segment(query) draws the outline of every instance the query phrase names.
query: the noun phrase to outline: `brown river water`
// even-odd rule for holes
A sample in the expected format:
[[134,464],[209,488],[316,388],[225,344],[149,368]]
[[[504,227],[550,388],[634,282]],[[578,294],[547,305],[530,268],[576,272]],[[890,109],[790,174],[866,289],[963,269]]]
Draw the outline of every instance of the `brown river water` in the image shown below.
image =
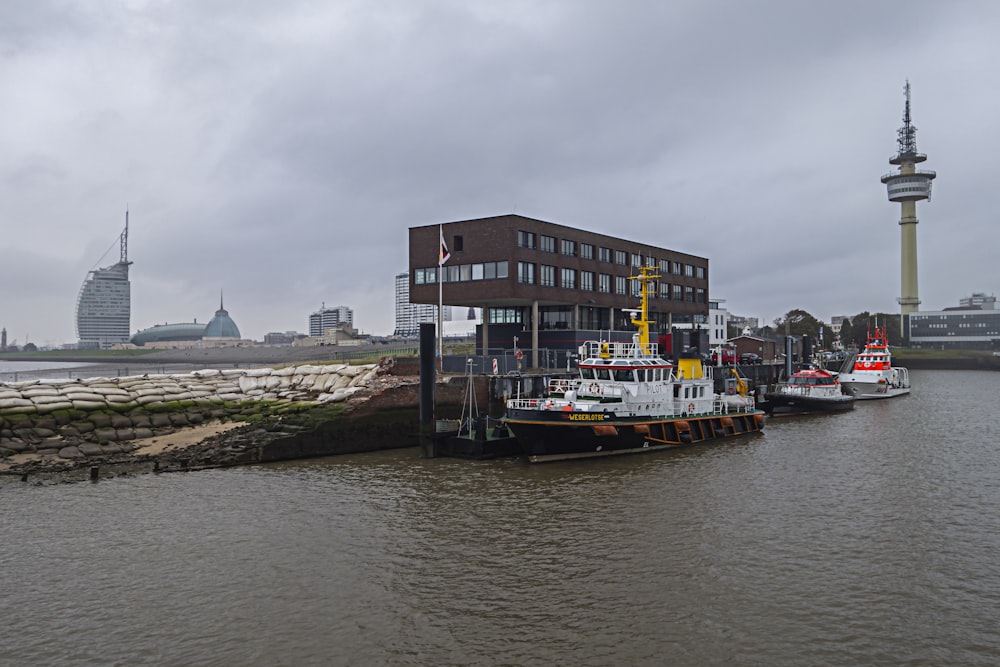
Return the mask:
[[531,465],[519,459],[484,462],[420,458],[416,448],[245,468],[122,477],[90,483],[32,485],[9,479],[0,484],[0,665],[994,665],[1000,662],[1000,374],[981,371],[911,371],[915,390],[908,398],[860,402],[852,413],[771,419],[762,435],[689,449],[619,458]]

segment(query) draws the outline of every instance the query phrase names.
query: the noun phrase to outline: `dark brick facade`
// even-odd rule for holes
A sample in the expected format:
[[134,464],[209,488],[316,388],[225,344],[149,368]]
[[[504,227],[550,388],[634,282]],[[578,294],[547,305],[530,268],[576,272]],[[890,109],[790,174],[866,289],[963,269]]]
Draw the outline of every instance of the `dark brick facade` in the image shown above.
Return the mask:
[[[451,255],[443,268],[507,261],[507,278],[501,279],[463,280],[443,283],[443,303],[447,305],[521,309],[524,324],[529,323],[532,304],[536,302],[541,310],[556,307],[570,308],[579,321],[568,323],[568,328],[584,328],[614,313],[611,329],[627,325],[627,315],[620,312],[623,308],[636,308],[639,302],[636,296],[616,294],[615,278],[635,275],[638,271],[632,264],[632,255],[641,255],[644,264],[649,257],[670,262],[671,273],[662,272],[658,282],[671,284],[670,298],[664,298],[658,290],[656,298],[650,300],[649,312],[665,331],[669,322],[703,321],[708,315],[709,266],[706,258],[517,215],[505,215],[486,218],[445,223],[440,227]],[[414,303],[437,304],[439,295],[437,283],[418,284],[415,278],[418,270],[436,268],[439,244],[439,224],[409,228],[410,301]],[[520,262],[534,264],[535,284],[519,283],[518,266]],[[541,277],[542,266],[555,267],[555,286],[542,286]],[[574,289],[562,287],[562,269],[571,269],[576,276]],[[535,248],[519,245],[519,232],[535,234]],[[598,283],[600,274],[611,275],[611,293],[600,292]],[[540,247],[543,235],[555,239],[555,252],[547,252]],[[582,271],[594,275],[593,289],[581,289]],[[563,253],[563,241],[574,242],[576,256]],[[582,244],[593,246],[593,259],[581,256]],[[599,248],[610,249],[610,261],[601,261]],[[616,250],[626,253],[626,264],[616,263]],[[674,298],[673,285],[680,285],[684,296],[679,300]],[[682,267],[680,276],[673,273],[675,264]],[[688,287],[692,290],[691,300],[686,299]]]

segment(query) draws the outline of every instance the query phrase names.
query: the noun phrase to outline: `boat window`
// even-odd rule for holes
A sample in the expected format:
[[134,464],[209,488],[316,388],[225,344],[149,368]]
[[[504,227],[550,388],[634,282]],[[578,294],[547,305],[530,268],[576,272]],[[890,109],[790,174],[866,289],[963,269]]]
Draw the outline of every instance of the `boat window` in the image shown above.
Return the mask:
[[633,381],[633,374],[631,370],[626,369],[622,370],[614,370],[614,378],[616,381],[625,382]]
[[610,380],[610,375],[609,370],[605,368],[596,369],[597,379],[602,380]]

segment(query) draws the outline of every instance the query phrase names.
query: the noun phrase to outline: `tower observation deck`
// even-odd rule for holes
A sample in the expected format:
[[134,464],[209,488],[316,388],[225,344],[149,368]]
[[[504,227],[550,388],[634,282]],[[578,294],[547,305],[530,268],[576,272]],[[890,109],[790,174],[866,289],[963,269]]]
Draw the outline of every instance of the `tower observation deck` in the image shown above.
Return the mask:
[[919,310],[916,234],[916,201],[930,200],[932,180],[936,177],[936,172],[916,170],[916,165],[926,160],[927,156],[918,152],[916,144],[916,129],[911,122],[910,107],[910,86],[908,80],[904,86],[905,98],[903,125],[898,131],[898,153],[889,160],[890,164],[899,166],[898,171],[885,174],[881,178],[881,182],[886,184],[888,197],[891,202],[899,202],[901,206],[901,216],[899,222],[901,233],[901,291],[898,301],[901,307],[901,327],[905,327],[905,315]]

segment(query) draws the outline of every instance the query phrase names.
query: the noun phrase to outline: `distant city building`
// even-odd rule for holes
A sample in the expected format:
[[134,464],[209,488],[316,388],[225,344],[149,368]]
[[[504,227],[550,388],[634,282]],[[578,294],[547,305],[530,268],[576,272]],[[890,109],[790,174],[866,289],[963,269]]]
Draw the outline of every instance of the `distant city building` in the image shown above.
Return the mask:
[[404,337],[417,337],[419,333],[419,324],[429,322],[437,322],[437,306],[432,304],[414,304],[409,302],[409,275],[406,271],[395,275],[395,324],[394,335]]
[[130,295],[129,266],[133,263],[127,259],[128,212],[124,231],[120,234],[120,260],[115,264],[90,271],[79,292],[76,310],[76,323],[79,349],[106,349],[128,342],[130,333]]
[[147,328],[136,333],[130,339],[131,344],[142,347],[169,348],[192,347],[223,347],[243,344],[248,342],[241,339],[240,331],[225,309],[220,296],[220,307],[208,324],[199,324],[196,320],[190,323],[167,323]]
[[969,297],[965,297],[960,300],[960,307],[970,309],[978,308],[986,310],[992,310],[996,309],[996,297],[993,295],[987,295],[984,293],[974,293]]
[[709,299],[709,314],[708,318],[709,328],[709,344],[712,348],[725,344],[728,339],[728,327],[730,316],[728,310],[720,304],[725,303],[725,299]]
[[324,303],[319,311],[312,313],[309,317],[309,337],[322,337],[327,330],[335,329],[339,329],[346,325],[350,328],[353,328],[353,310],[345,306],[339,306],[331,308],[327,308]]
[[7,332],[5,326],[0,333],[0,350],[7,350]]
[[272,332],[265,334],[263,341],[264,345],[279,346],[292,345],[298,339],[307,337],[306,335],[295,331],[287,331],[285,332]]
[[168,323],[153,326],[138,332],[131,337],[130,342],[134,345],[141,347],[176,347],[175,343],[193,343],[202,341],[206,325],[195,322],[189,323]]
[[947,308],[940,311],[922,311],[910,314],[907,322],[910,344],[916,346],[926,346],[944,349],[970,349],[993,350],[1000,349],[1000,310],[995,308],[995,297],[975,292],[971,297],[961,299],[959,308]]
[[203,339],[240,339],[240,332],[237,326],[223,306],[222,298],[220,295],[220,307],[215,314],[204,330]]
[[741,331],[748,330],[753,331],[759,329],[759,319],[755,317],[748,317],[729,314],[729,324]]

